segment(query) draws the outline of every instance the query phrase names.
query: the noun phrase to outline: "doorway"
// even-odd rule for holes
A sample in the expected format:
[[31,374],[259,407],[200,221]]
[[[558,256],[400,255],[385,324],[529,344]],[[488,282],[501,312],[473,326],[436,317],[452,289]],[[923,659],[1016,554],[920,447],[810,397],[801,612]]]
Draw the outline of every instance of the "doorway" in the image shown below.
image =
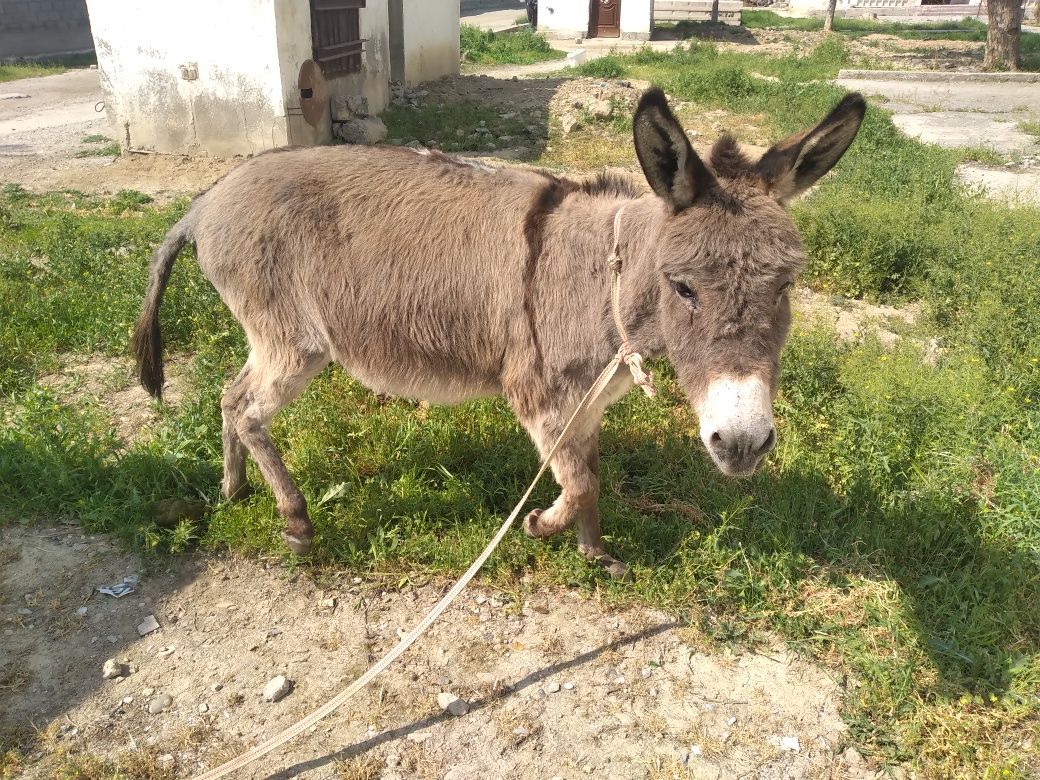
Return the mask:
[[620,0],[591,0],[590,7],[590,18],[589,37],[620,37]]

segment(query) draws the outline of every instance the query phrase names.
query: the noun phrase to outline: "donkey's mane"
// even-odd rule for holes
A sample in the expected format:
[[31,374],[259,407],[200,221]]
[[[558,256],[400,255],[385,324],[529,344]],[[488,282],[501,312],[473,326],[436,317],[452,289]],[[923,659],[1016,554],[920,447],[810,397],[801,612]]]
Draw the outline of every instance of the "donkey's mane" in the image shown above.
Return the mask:
[[740,148],[735,138],[731,135],[725,134],[718,139],[711,150],[709,157],[709,163],[717,176],[727,179],[740,179],[752,174],[754,170],[754,163]]
[[635,198],[642,194],[636,184],[628,177],[622,174],[606,171],[601,171],[594,176],[579,182],[579,188],[581,192],[592,196],[603,195],[625,198]]

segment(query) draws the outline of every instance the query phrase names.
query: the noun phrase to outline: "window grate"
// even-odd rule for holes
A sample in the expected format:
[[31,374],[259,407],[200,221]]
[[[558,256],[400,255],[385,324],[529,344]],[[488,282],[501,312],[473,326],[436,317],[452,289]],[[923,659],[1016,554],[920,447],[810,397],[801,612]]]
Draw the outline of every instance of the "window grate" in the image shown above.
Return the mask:
[[310,0],[312,29],[313,60],[320,65],[325,76],[335,76],[359,72],[362,67],[362,54],[364,50],[364,41],[360,35],[360,10],[365,8],[366,0]]

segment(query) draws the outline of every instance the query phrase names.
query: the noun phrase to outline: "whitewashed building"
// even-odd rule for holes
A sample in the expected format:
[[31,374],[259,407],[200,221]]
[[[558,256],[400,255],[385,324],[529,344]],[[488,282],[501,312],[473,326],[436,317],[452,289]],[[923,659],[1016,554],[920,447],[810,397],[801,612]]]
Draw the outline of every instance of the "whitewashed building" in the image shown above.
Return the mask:
[[370,113],[380,113],[390,101],[390,79],[415,83],[459,72],[459,0],[87,0],[107,113],[124,148],[225,157],[252,154],[278,146],[324,143],[332,138],[333,106],[338,98],[363,97]]
[[541,0],[538,5],[538,30],[549,37],[584,38],[612,38],[649,40],[653,29],[654,0]]

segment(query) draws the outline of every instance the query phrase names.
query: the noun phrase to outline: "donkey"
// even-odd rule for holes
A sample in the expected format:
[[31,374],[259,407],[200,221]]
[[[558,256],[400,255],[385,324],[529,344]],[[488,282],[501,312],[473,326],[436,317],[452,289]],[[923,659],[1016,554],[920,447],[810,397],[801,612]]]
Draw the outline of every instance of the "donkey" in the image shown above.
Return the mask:
[[[272,418],[333,360],[373,391],[446,403],[492,394],[503,394],[544,457],[593,378],[621,346],[611,314],[608,256],[616,241],[623,267],[620,311],[632,347],[646,357],[667,355],[699,419],[702,442],[721,473],[750,476],[777,441],[771,408],[791,315],[787,291],[806,259],[798,232],[783,206],[830,170],[852,143],[866,111],[862,96],[850,94],[817,126],[782,140],[753,162],[729,136],[719,139],[705,161],[696,154],[660,89],[644,93],[634,114],[634,145],[651,194],[615,176],[575,181],[538,170],[500,168],[424,150],[349,146],[280,150],[246,161],[197,199],[156,250],[133,342],[143,386],[159,400],[164,382],[158,310],[175,259],[185,243],[194,242],[200,267],[244,329],[250,349],[247,362],[222,396],[223,496],[236,500],[248,494],[244,456],[251,453],[276,498],[286,544],[295,553],[308,554],[314,536],[305,501],[267,432]],[[603,547],[598,514],[598,433],[604,409],[631,389],[632,377],[620,371],[551,463],[562,493],[548,509],[533,509],[523,521],[527,534],[544,538],[576,524],[578,549],[616,575],[625,570]]]

